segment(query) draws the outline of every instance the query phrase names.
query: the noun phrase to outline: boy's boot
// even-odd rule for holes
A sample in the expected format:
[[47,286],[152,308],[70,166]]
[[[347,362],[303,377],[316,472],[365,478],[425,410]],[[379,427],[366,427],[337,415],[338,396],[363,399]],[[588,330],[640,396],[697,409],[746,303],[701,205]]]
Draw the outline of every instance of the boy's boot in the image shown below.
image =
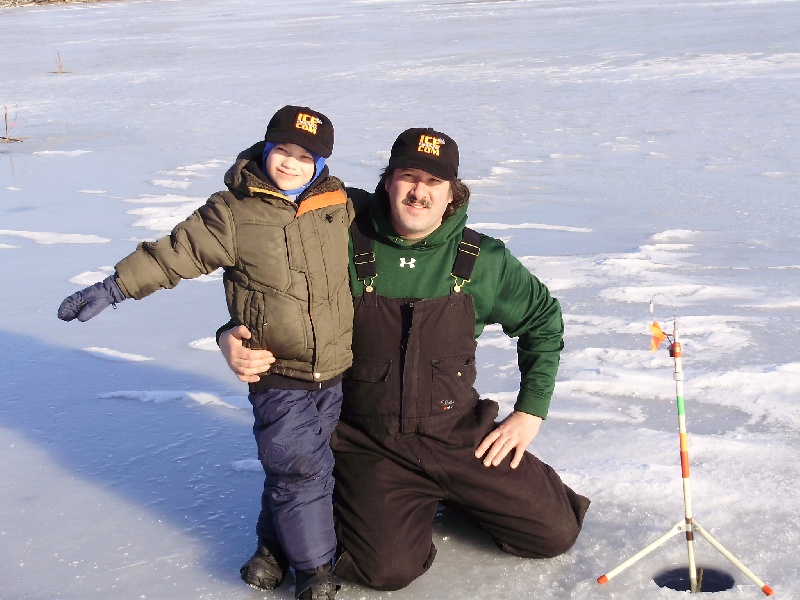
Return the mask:
[[264,540],[259,538],[257,551],[240,569],[241,578],[250,586],[260,590],[271,590],[277,587],[283,580],[290,564],[281,551],[270,552]]
[[299,600],[334,600],[338,587],[329,562],[310,570],[295,570],[296,582],[296,586],[295,597]]

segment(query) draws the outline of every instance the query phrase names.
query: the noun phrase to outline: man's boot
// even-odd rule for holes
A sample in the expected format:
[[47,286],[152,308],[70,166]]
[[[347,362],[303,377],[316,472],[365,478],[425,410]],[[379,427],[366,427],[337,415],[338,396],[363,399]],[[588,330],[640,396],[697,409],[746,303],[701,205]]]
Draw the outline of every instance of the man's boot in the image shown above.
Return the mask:
[[257,551],[240,569],[241,579],[252,587],[261,590],[271,590],[277,587],[283,580],[289,567],[289,563],[281,551],[270,552],[264,540],[259,538]]
[[330,563],[326,563],[310,570],[295,570],[296,582],[296,586],[295,597],[299,600],[334,600],[338,587],[334,578]]

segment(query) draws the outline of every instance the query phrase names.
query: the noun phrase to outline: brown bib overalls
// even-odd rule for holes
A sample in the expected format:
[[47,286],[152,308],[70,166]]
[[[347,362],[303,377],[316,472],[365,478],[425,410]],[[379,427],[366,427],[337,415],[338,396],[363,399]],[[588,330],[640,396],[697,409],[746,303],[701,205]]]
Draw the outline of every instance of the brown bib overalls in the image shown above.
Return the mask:
[[471,296],[452,290],[449,296],[422,300],[380,297],[372,290],[355,299],[354,364],[344,383],[344,399],[340,421],[332,440],[335,457],[334,509],[341,552],[334,571],[340,577],[374,588],[387,590],[403,588],[429,568],[437,551],[432,542],[433,522],[440,502],[456,510],[488,532],[500,549],[518,556],[540,558],[554,557],[568,550],[577,539],[589,501],[566,487],[553,469],[528,452],[517,469],[510,469],[508,456],[498,467],[486,467],[473,455],[481,440],[494,428],[499,406],[493,401],[480,399],[475,389],[475,317]]

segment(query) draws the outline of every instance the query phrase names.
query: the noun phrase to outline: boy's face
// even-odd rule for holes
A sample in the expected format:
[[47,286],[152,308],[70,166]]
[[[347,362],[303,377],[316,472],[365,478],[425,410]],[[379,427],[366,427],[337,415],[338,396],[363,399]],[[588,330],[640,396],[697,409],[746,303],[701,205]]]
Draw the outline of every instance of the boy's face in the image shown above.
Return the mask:
[[407,239],[421,239],[428,236],[441,225],[444,213],[448,205],[453,199],[450,182],[441,179],[425,171],[414,168],[397,168],[384,186],[390,198],[391,222],[397,234]]
[[299,188],[308,183],[314,175],[315,169],[314,158],[310,152],[298,145],[290,143],[279,143],[269,153],[265,162],[267,174],[280,190],[291,190]]

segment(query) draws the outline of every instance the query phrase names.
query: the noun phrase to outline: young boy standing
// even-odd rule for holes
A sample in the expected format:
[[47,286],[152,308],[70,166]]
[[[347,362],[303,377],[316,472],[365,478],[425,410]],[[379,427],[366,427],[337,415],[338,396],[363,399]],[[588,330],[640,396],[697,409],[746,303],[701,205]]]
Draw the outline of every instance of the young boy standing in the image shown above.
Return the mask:
[[242,580],[259,589],[273,589],[281,583],[290,565],[295,568],[297,599],[333,599],[336,591],[330,564],[337,549],[332,517],[333,461],[329,440],[339,416],[342,398],[341,375],[350,366],[353,310],[348,277],[348,230],[354,211],[340,180],[329,175],[325,162],[332,152],[335,133],[328,117],[302,106],[286,106],[277,111],[268,124],[264,140],[241,153],[223,178],[228,189],[218,192],[163,239],[139,244],[136,250],[117,264],[114,275],[66,298],[58,309],[59,319],[86,321],[108,307],[129,298],[140,299],[160,289],[170,289],[180,282],[222,268],[226,297],[232,323],[245,325],[252,334],[248,346],[271,351],[275,359],[268,372],[249,385],[255,421],[253,429],[266,476],[257,531],[259,543],[256,552],[241,569]]

